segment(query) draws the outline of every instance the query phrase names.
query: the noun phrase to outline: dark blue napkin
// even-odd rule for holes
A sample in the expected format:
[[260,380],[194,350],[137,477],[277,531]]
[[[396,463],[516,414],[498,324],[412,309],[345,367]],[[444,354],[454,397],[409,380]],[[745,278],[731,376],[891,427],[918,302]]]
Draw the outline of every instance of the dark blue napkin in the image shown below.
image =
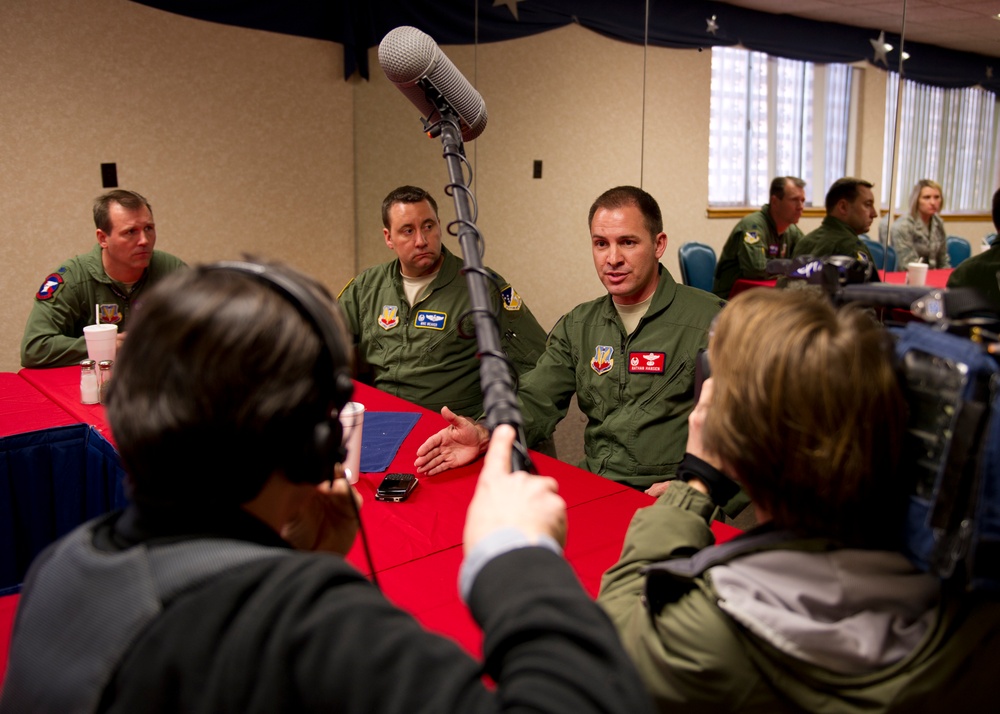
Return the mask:
[[420,418],[420,414],[412,412],[366,412],[364,418],[360,467],[360,471],[365,473],[382,472],[389,467],[403,441]]

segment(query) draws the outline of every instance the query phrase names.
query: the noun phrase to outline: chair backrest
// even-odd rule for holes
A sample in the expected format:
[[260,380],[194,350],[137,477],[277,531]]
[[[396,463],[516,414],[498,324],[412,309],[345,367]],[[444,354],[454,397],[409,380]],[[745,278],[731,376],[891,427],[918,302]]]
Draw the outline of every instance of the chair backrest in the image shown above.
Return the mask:
[[[879,270],[884,269],[885,257],[885,252],[881,243],[872,239],[865,234],[858,236],[868,249],[874,259],[875,267]],[[893,250],[893,258],[896,256]]]
[[716,263],[716,255],[711,246],[696,242],[688,242],[681,245],[678,252],[678,257],[683,284],[711,292],[713,286]]
[[966,239],[955,236],[947,236],[947,250],[951,267],[955,267],[971,256],[971,245]]
[[866,233],[858,236],[868,248],[875,262],[875,265],[878,270],[886,270],[891,272],[897,270],[897,257],[896,252],[893,246],[887,246],[884,250],[881,242],[871,239]]

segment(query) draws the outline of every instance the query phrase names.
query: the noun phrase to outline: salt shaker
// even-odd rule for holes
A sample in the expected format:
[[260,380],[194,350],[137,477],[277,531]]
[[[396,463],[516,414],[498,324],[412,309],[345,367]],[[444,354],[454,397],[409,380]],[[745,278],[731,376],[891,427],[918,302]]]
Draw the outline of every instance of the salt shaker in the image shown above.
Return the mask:
[[96,362],[91,359],[86,359],[80,362],[81,367],[80,386],[81,403],[86,404],[97,404],[100,400],[100,394],[98,376],[96,369]]

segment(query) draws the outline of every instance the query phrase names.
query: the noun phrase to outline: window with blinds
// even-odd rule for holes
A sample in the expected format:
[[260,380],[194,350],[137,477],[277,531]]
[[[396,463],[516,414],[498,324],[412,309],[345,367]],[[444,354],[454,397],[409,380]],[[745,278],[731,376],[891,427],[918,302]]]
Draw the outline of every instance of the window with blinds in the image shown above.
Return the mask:
[[833,181],[849,173],[848,159],[856,125],[853,72],[858,71],[846,65],[823,65],[779,58],[739,48],[714,47],[712,51],[712,68],[709,155],[709,205],[714,206],[756,206],[766,203],[769,184],[773,176],[790,175],[806,179],[806,203],[822,204],[826,189]]
[[[996,95],[978,87],[947,89],[917,83],[904,78],[900,130],[898,170],[892,206],[896,211],[908,212],[910,192],[918,180],[925,178],[940,182],[948,211],[989,212],[998,174],[998,156],[1000,152],[1000,103]],[[899,74],[889,73],[887,84],[885,137],[887,137],[883,163],[883,176],[890,176],[899,80]],[[881,189],[882,204],[888,207],[890,187],[886,180]]]

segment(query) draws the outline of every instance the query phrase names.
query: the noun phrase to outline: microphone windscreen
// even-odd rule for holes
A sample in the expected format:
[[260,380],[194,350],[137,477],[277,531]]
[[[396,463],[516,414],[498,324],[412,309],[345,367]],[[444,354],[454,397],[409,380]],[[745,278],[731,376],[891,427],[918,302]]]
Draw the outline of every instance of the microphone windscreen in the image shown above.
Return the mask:
[[486,127],[488,117],[482,97],[442,51],[430,36],[414,27],[402,26],[390,31],[380,43],[378,53],[380,66],[388,79],[408,98],[426,119],[430,120],[438,111],[427,97],[425,91],[418,83],[422,79],[429,81],[455,111],[461,121],[462,136],[465,141],[471,141],[480,135]]

